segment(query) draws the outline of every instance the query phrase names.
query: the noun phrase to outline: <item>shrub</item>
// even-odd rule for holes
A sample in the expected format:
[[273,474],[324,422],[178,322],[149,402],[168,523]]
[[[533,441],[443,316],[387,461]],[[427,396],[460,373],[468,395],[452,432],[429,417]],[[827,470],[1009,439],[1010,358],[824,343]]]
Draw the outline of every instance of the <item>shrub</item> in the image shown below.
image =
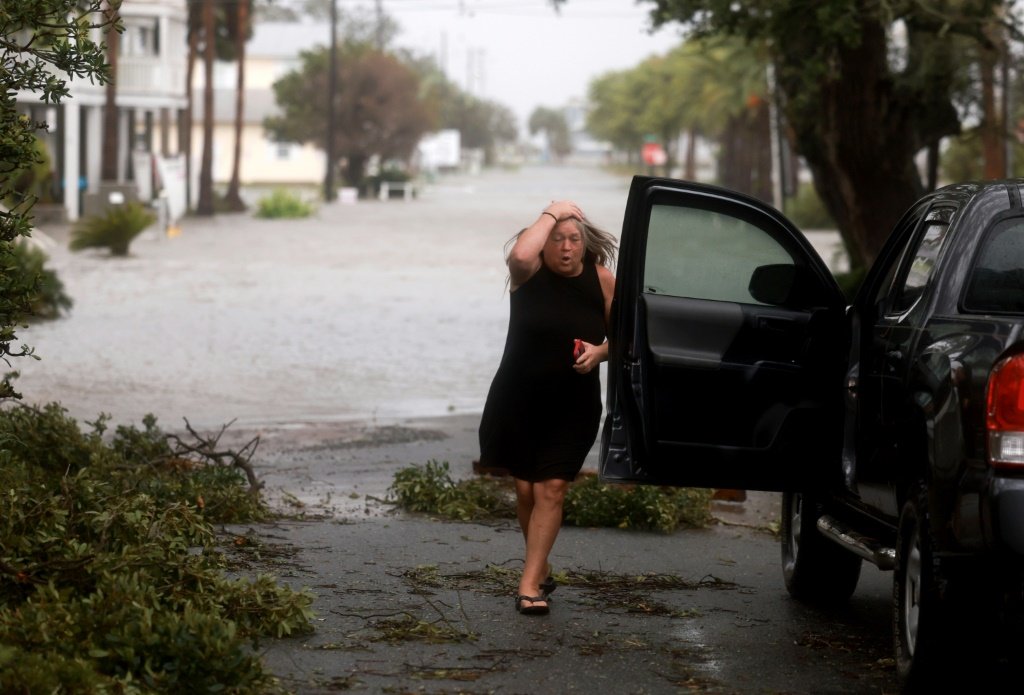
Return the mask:
[[[704,527],[710,522],[711,490],[702,489],[609,485],[601,484],[596,476],[584,476],[569,488],[564,507],[564,522],[568,525],[626,528],[670,532],[681,526]],[[514,494],[508,481],[479,478],[453,481],[447,462],[430,461],[424,466],[410,466],[397,472],[389,492],[390,499],[405,511],[425,513],[462,521],[494,518],[515,518]]]
[[680,526],[697,528],[707,526],[711,519],[710,510],[711,490],[698,488],[673,488],[643,485],[603,485],[596,476],[586,476],[571,487],[566,497],[564,509],[564,524],[591,527],[595,526],[626,528],[671,532]]
[[396,472],[389,494],[398,506],[408,511],[432,514],[463,521],[514,517],[515,509],[511,491],[508,486],[494,480],[476,478],[455,482],[451,477],[448,463],[431,460],[424,466],[411,466]]
[[306,202],[299,196],[285,189],[275,189],[272,193],[260,199],[257,204],[256,217],[271,219],[284,218],[304,218],[310,216],[315,210],[313,204]]
[[[227,578],[224,557],[215,550],[212,522],[253,519],[252,492],[232,468],[182,453],[147,415],[144,428],[118,427],[109,444],[104,442],[106,417],[99,417],[86,432],[56,404],[40,408],[20,406],[0,410],[0,621],[0,692],[263,692],[273,683],[253,649],[259,636],[278,636],[309,630],[311,596],[280,586],[271,577]],[[240,501],[217,509],[203,501],[214,489],[225,498]]]
[[139,202],[131,201],[124,204],[112,206],[103,214],[84,218],[77,223],[73,229],[69,246],[73,252],[89,248],[108,248],[113,256],[128,256],[130,243],[157,219],[155,215]]
[[73,302],[64,290],[64,286],[53,269],[45,267],[48,259],[43,251],[25,242],[12,245],[12,264],[7,271],[12,275],[20,276],[18,282],[30,283],[33,289],[29,296],[26,316],[20,316],[18,320],[43,319],[51,319],[59,317],[62,312],[71,308]]

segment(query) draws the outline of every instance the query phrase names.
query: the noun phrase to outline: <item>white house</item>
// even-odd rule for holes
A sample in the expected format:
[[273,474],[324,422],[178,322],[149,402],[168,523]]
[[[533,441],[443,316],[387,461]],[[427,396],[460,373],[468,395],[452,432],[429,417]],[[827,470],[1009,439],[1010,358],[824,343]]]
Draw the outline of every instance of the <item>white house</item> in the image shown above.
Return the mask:
[[[264,131],[263,124],[265,117],[279,114],[272,87],[274,82],[301,66],[299,51],[330,45],[329,24],[306,22],[254,22],[252,39],[246,45],[245,90],[240,171],[242,185],[321,184],[325,175],[325,153],[320,149],[308,144],[276,142]],[[234,126],[237,76],[237,62],[216,61],[214,71],[214,100],[213,179],[219,185],[230,180],[235,136]],[[201,62],[197,62],[193,103],[193,129],[192,133],[193,173],[198,172],[202,150],[203,98],[203,74]]]
[[[129,184],[149,173],[133,171],[131,151],[140,151],[171,154],[179,151],[176,142],[172,142],[173,124],[182,118],[187,102],[185,85],[187,54],[187,0],[123,0],[120,11],[126,29],[121,36],[116,79],[119,148],[118,183]],[[67,219],[74,220],[81,216],[86,195],[99,194],[105,88],[80,79],[69,82],[70,96],[60,106],[52,107],[40,104],[36,95],[26,94],[19,99],[22,109],[50,125],[49,132],[40,134],[48,147],[56,177],[55,192],[63,204]]]

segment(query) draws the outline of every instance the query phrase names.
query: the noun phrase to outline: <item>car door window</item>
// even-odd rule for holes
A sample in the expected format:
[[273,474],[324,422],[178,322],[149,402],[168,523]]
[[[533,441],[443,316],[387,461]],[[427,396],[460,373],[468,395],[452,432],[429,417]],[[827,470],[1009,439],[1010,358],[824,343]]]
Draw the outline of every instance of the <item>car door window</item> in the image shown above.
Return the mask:
[[971,273],[964,305],[967,310],[986,313],[1021,312],[1024,308],[1024,219],[1012,218],[1000,222],[987,232]]
[[662,205],[654,205],[651,210],[647,242],[644,275],[644,291],[652,294],[753,304],[765,304],[753,297],[750,290],[750,282],[756,268],[767,265],[795,266],[793,257],[782,245],[763,230],[746,221],[710,210]]
[[923,222],[916,247],[904,269],[902,285],[896,293],[890,306],[889,312],[899,314],[910,309],[924,293],[931,277],[939,254],[946,238],[953,210],[949,208],[936,208],[929,211]]

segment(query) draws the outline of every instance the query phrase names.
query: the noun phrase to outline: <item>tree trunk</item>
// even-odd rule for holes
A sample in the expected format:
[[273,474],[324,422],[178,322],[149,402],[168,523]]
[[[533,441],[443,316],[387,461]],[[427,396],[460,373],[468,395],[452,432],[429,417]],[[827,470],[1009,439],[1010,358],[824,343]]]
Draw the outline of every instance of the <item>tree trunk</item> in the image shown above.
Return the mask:
[[[107,182],[118,182],[119,128],[119,115],[116,101],[117,87],[117,72],[120,35],[116,30],[112,29],[106,33],[107,45],[106,59],[109,66],[110,80],[105,89],[105,102],[103,114],[103,140],[101,154],[101,180]],[[110,15],[116,17],[116,10],[109,10]]]
[[349,186],[359,186],[364,179],[366,165],[369,157],[361,155],[355,155],[349,154],[347,157],[344,170],[344,179]]
[[979,128],[983,157],[983,176],[987,179],[1000,179],[1006,177],[1005,156],[1001,112],[996,103],[995,92],[995,74],[999,56],[997,50],[982,48],[979,64],[982,92],[982,105],[983,115]]
[[774,204],[774,196],[772,176],[773,165],[771,140],[773,136],[771,125],[771,114],[768,102],[764,100],[759,100],[753,111],[750,132],[750,147],[753,153],[754,161],[750,171],[751,176],[750,189],[751,195],[769,204]]
[[[194,70],[198,49],[199,34],[200,32],[199,23],[194,21],[191,16],[189,22],[188,53],[186,71],[187,104],[181,126],[182,131],[179,135],[180,150],[185,156],[185,181],[187,206],[191,209],[192,201],[193,142],[192,133],[194,121],[193,117],[194,105]],[[194,12],[194,0],[189,1],[189,11],[190,15]]]
[[249,0],[237,0],[237,18],[238,26],[235,56],[237,61],[237,75],[235,113],[235,137],[231,178],[224,200],[228,209],[234,211],[244,211],[247,207],[240,195],[240,164],[242,148],[242,138],[244,119],[245,89],[246,31],[248,24],[248,18]]
[[782,87],[786,95],[786,119],[794,131],[799,149],[813,173],[816,190],[837,224],[854,269],[872,263],[896,222],[924,191],[913,157],[921,147],[959,129],[955,112],[940,88],[924,93],[898,88],[889,71],[885,27],[880,21],[865,19],[859,43],[836,48],[833,63],[836,75],[811,89],[798,78],[806,56],[798,45],[788,55],[782,46]]
[[203,150],[199,181],[199,197],[196,213],[209,216],[215,213],[212,172],[214,109],[213,79],[215,55],[215,27],[214,0],[203,0],[202,9],[202,19],[204,43],[204,71],[205,79],[203,99],[204,106],[203,121]]
[[696,181],[696,140],[697,134],[695,128],[689,128],[687,135],[687,142],[685,156],[684,169],[683,178],[690,181]]

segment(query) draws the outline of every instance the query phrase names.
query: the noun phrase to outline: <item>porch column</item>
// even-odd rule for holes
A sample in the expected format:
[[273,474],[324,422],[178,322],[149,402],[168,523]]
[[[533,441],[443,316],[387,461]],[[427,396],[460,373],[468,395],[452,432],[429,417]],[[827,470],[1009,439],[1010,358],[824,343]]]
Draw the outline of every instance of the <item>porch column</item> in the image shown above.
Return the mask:
[[88,107],[86,113],[87,150],[86,159],[86,171],[88,193],[97,193],[102,179],[102,151],[103,129],[103,108],[97,105]]
[[130,109],[120,108],[118,116],[119,123],[118,130],[118,183],[125,183],[127,179],[130,168],[129,164],[131,135],[132,124],[129,118],[130,114]]
[[63,136],[64,145],[63,150],[64,157],[63,168],[63,190],[64,204],[68,221],[74,221],[78,219],[80,213],[79,198],[79,182],[80,160],[79,152],[80,114],[80,106],[73,100],[69,100],[64,103]]
[[170,109],[166,107],[162,107],[159,112],[160,151],[160,154],[164,157],[170,156]]

